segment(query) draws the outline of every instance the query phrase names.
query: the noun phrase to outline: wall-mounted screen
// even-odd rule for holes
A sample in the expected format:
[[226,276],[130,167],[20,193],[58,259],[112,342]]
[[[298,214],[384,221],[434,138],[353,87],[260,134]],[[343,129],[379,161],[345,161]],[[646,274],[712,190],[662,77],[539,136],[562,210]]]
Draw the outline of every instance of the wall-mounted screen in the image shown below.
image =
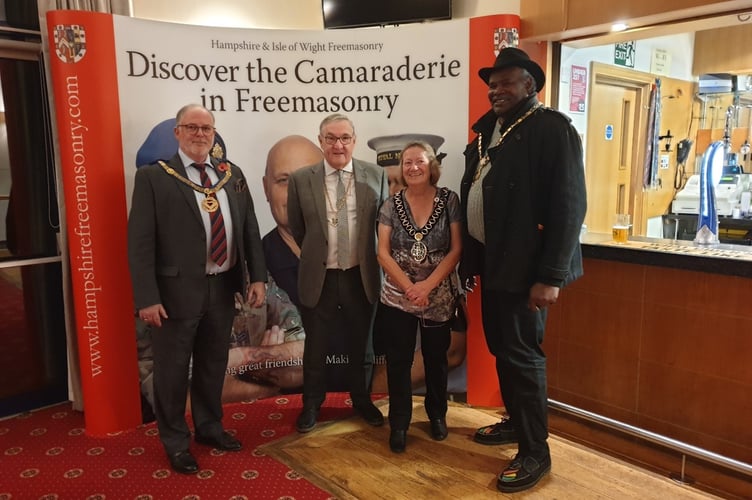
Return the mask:
[[322,0],[324,25],[325,29],[359,27],[409,23],[430,20],[452,19],[451,5],[451,0],[368,0],[364,1],[350,0]]

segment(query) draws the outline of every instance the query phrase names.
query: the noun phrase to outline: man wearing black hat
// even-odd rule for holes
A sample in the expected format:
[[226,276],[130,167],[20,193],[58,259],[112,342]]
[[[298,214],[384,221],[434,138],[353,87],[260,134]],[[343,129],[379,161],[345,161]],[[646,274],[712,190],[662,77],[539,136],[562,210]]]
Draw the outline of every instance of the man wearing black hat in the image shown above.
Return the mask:
[[502,492],[522,491],[533,486],[550,470],[551,461],[548,443],[546,369],[545,357],[542,347],[548,306],[556,302],[561,288],[582,274],[579,234],[586,210],[586,198],[582,149],[579,135],[566,116],[539,103],[536,96],[546,82],[544,72],[525,52],[516,48],[506,48],[500,52],[493,66],[480,69],[479,75],[487,85],[491,109],[471,127],[477,135],[465,149],[466,167],[461,184],[464,236],[460,273],[468,288],[472,287],[476,274],[481,277],[482,320],[488,348],[495,357],[501,392],[508,414],[499,423],[477,429],[475,441],[485,444],[519,443],[518,454],[498,476],[497,487]]

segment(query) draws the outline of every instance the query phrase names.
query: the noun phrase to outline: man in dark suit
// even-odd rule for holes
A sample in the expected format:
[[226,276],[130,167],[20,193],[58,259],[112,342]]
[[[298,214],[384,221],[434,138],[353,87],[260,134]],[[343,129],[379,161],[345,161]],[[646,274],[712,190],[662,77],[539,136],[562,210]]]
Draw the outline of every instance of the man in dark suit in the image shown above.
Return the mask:
[[375,165],[352,158],[356,137],[353,124],[345,115],[333,114],[321,121],[318,139],[324,154],[324,160],[314,165],[297,170],[288,180],[288,220],[293,237],[301,249],[298,282],[298,287],[303,323],[305,329],[303,410],[297,420],[296,427],[299,432],[308,432],[315,426],[320,407],[326,398],[325,366],[327,362],[327,348],[331,336],[340,336],[345,343],[349,365],[350,393],[354,408],[370,425],[383,425],[383,415],[371,402],[370,393],[373,359],[371,340],[371,326],[381,284],[381,274],[376,257],[375,222],[379,207],[388,195],[388,183],[384,170]]
[[471,128],[477,135],[465,149],[466,167],[461,183],[464,238],[460,273],[468,287],[472,285],[476,275],[480,275],[482,322],[488,349],[493,354],[502,396],[509,417],[477,430],[473,439],[483,444],[518,443],[518,453],[497,477],[497,489],[508,494],[532,488],[552,468],[548,441],[546,358],[542,347],[547,319],[547,307],[557,302],[562,287],[583,274],[579,234],[586,210],[586,194],[582,150],[579,135],[567,116],[540,104],[536,97],[546,81],[543,69],[522,50],[510,47],[500,51],[493,66],[479,69],[479,76],[488,86],[487,94],[491,107]]
[[266,269],[254,207],[243,173],[237,166],[212,159],[209,154],[215,136],[214,115],[200,105],[190,104],[178,111],[174,132],[178,142],[178,152],[167,162],[160,161],[137,169],[128,226],[128,249],[135,304],[139,317],[153,328],[152,338],[154,363],[155,412],[161,440],[174,470],[186,474],[198,472],[198,464],[189,451],[190,433],[185,417],[186,395],[190,387],[191,410],[197,443],[229,451],[241,450],[241,443],[223,429],[221,397],[234,312],[234,294],[247,288],[248,302],[258,308],[265,300]]

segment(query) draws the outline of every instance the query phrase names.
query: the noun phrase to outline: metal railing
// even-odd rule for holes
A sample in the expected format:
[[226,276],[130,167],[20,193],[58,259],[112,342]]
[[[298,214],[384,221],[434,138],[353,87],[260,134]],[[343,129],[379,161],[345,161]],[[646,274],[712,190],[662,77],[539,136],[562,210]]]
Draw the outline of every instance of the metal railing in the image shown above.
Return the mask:
[[579,408],[549,398],[548,403],[550,407],[617,430],[625,433],[680,452],[682,456],[682,468],[680,476],[673,478],[684,482],[684,468],[687,456],[691,456],[747,475],[752,476],[752,464],[745,463],[707,450],[666,436]]

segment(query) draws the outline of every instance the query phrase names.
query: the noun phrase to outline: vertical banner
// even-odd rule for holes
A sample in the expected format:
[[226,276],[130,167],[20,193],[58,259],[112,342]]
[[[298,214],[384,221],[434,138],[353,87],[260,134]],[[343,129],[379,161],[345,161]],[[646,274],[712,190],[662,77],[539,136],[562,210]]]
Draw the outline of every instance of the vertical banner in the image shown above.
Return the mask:
[[47,14],[48,35],[50,43],[49,60],[52,77],[64,195],[69,256],[87,434],[100,435],[134,427],[141,422],[134,332],[134,319],[127,259],[126,230],[126,205],[123,197],[124,185],[114,35],[111,15],[72,11],[54,11]]
[[[478,71],[484,67],[492,66],[499,51],[508,46],[517,47],[520,18],[516,15],[503,14],[470,19],[469,91],[468,141],[476,136],[470,127],[491,108],[487,96],[488,86],[478,77]],[[486,344],[482,325],[480,288],[479,284],[473,292],[468,294],[469,327],[467,334],[467,403],[479,406],[501,406],[501,395],[495,368],[495,359],[489,352]]]

